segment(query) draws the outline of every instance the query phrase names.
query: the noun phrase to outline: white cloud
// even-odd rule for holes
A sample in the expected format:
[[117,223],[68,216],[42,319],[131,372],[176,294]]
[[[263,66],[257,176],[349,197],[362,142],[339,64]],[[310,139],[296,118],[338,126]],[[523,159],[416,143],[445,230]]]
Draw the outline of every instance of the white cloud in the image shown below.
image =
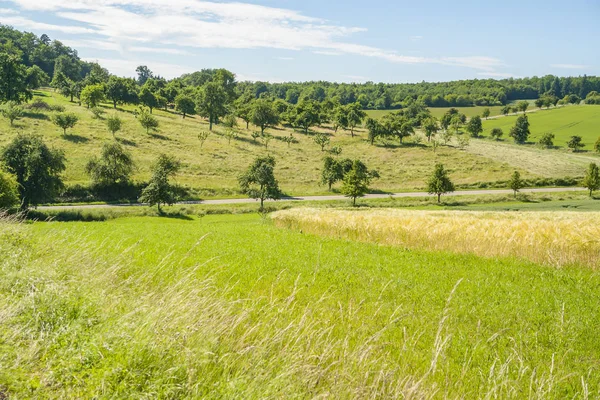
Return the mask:
[[68,26],[56,25],[38,22],[19,16],[2,16],[2,24],[22,27],[27,29],[43,31],[60,32],[70,34],[82,34],[95,33],[94,29],[77,26]]
[[[237,2],[217,2],[197,0],[46,0],[4,0],[10,1],[25,10],[43,11],[78,25],[53,25],[41,23],[19,17],[13,17],[13,25],[42,31],[51,30],[75,34],[93,34],[93,38],[85,42],[91,47],[114,50],[122,53],[135,52],[174,54],[190,54],[180,48],[215,48],[246,49],[265,48],[304,51],[325,55],[351,55],[375,58],[394,63],[407,64],[433,64],[453,66],[491,72],[504,64],[496,58],[481,56],[459,57],[423,57],[403,55],[394,51],[350,42],[348,38],[354,34],[365,32],[365,28],[334,25],[322,19],[306,16],[294,10]],[[411,40],[420,40],[422,36],[411,36]]]
[[551,66],[552,68],[567,69],[586,69],[590,67],[588,65],[572,64],[552,64]]
[[153,62],[149,63],[141,59],[130,59],[122,60],[110,58],[86,58],[83,60],[90,62],[97,62],[115,75],[132,77],[136,75],[135,71],[138,66],[147,64],[154,74],[170,79],[180,76],[183,74],[194,72],[197,68],[175,64]]
[[4,8],[0,8],[0,15],[14,15],[19,13],[18,11],[11,9]]

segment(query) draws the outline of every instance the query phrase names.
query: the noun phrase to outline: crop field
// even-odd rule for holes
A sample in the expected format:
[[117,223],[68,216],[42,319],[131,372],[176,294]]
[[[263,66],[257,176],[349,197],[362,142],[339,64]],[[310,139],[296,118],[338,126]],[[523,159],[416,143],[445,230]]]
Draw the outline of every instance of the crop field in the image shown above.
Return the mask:
[[[534,113],[528,113],[528,117],[531,125],[531,135],[529,139],[530,142],[537,143],[541,136],[545,133],[551,133],[555,135],[554,145],[566,148],[566,144],[572,136],[581,136],[585,145],[584,150],[592,150],[593,146],[600,136],[600,107],[592,105],[579,105],[547,110],[541,110]],[[507,117],[483,121],[484,133],[487,136],[492,129],[497,127],[503,129],[506,136],[509,132],[511,127],[515,124],[516,116],[507,116]]]
[[[11,398],[141,398],[150,395],[157,398],[215,397],[224,398],[408,398],[591,398],[600,395],[600,347],[595,335],[600,321],[599,272],[584,258],[583,264],[558,268],[510,256],[484,257],[439,249],[433,251],[367,243],[372,240],[356,234],[357,241],[334,237],[320,228],[317,236],[306,223],[302,231],[278,227],[281,215],[275,215],[275,225],[255,215],[165,218],[139,217],[89,223],[44,223],[22,224],[5,219],[0,222],[0,251],[11,256],[0,259],[0,393]],[[469,224],[482,247],[495,244],[485,236],[490,223],[507,228],[524,223],[520,217],[483,213],[481,218],[469,213],[438,216],[460,226]],[[562,213],[555,223],[570,234],[586,225],[580,213]],[[589,224],[580,238],[597,229],[596,214],[589,214]],[[549,245],[565,245],[560,239],[543,241],[541,251]],[[543,223],[544,217],[538,215],[530,224]],[[367,217],[359,211],[354,218]]]
[[[283,191],[291,195],[327,193],[327,188],[319,184],[324,152],[304,133],[282,128],[267,130],[275,137],[267,148],[250,136],[258,129],[251,125],[248,131],[241,120],[237,138],[230,141],[224,136],[226,129],[218,125],[203,145],[198,138],[199,132],[208,130],[208,122],[197,116],[183,118],[174,112],[154,111],[160,123],[159,132],[147,134],[132,114],[134,106],[120,107],[118,111],[113,111],[112,106],[104,105],[105,117],[116,112],[124,121],[124,129],[116,134],[117,140],[131,153],[138,166],[134,179],[143,180],[149,177],[151,164],[160,152],[173,155],[185,164],[176,179],[179,183],[196,189],[203,198],[237,196],[239,188],[237,178],[258,155],[271,154],[278,160],[275,172]],[[453,147],[440,147],[435,154],[429,145],[408,143],[404,146],[371,146],[366,140],[366,132],[360,128],[354,138],[347,132],[339,130],[337,134],[325,127],[315,130],[330,134],[332,146],[340,146],[343,150],[341,157],[360,158],[370,167],[378,170],[382,178],[373,182],[373,190],[398,191],[422,188],[436,161],[442,161],[452,172],[453,180],[460,185],[481,182],[506,181],[515,168],[506,163],[459,150]],[[88,184],[90,179],[85,172],[85,166],[89,159],[99,154],[103,143],[112,140],[104,119],[94,119],[91,112],[84,107],[69,102],[62,96],[53,92],[37,92],[48,104],[59,104],[78,115],[81,121],[65,135],[50,120],[51,113],[29,113],[11,128],[5,118],[0,119],[0,146],[4,145],[18,133],[34,133],[42,135],[47,143],[66,152],[67,164],[64,179],[66,184]],[[279,139],[294,134],[298,142],[290,146]],[[539,177],[522,169],[524,177]]]

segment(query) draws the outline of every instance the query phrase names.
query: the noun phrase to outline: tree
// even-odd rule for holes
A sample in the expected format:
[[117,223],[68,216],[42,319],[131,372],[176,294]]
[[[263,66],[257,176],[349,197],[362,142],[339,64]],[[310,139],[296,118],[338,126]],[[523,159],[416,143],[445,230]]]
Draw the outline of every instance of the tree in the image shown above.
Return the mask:
[[57,113],[52,116],[52,120],[54,124],[63,129],[63,134],[66,135],[66,130],[75,126],[79,119],[76,114],[72,113]]
[[208,131],[203,131],[199,133],[198,136],[199,139],[201,144],[201,148],[202,148],[204,143],[208,138],[210,134],[210,132]]
[[252,109],[250,118],[252,123],[260,128],[263,135],[266,128],[271,127],[275,125],[279,122],[279,116],[273,106],[272,102],[266,99],[257,99],[252,105]]
[[142,191],[139,201],[145,203],[151,206],[157,205],[158,211],[162,215],[161,204],[173,205],[177,200],[177,194],[174,187],[170,184],[169,179],[180,170],[182,164],[173,157],[161,153],[152,167],[152,176],[147,186]]
[[11,100],[5,104],[1,109],[0,107],[0,113],[6,118],[10,121],[10,125],[13,126],[15,120],[20,119],[23,115],[23,108],[16,102]]
[[116,115],[112,115],[108,117],[106,121],[108,130],[112,133],[113,137],[115,137],[116,132],[118,132],[122,127],[122,120]]
[[490,134],[492,138],[493,138],[496,140],[500,140],[500,139],[503,135],[503,130],[500,128],[493,128]]
[[14,207],[19,204],[19,197],[18,184],[15,176],[11,174],[0,169],[0,211],[6,209],[10,209]]
[[136,103],[138,100],[137,92],[135,86],[135,82],[131,79],[114,76],[111,75],[106,85],[106,96],[113,104],[113,108],[116,108],[118,104],[131,103]]
[[196,105],[194,101],[190,96],[183,94],[179,94],[175,99],[175,109],[182,113],[183,118],[185,119],[186,115],[191,115],[195,113]]
[[140,103],[148,108],[151,115],[154,108],[159,106],[159,101],[154,93],[149,89],[148,85],[144,85],[141,89],[138,96]]
[[482,112],[482,117],[486,119],[487,120],[491,113],[490,109],[489,108],[485,108]]
[[96,84],[94,85],[89,85],[83,88],[80,95],[80,99],[82,103],[86,104],[88,108],[92,107],[96,107],[100,102],[104,100],[105,95],[104,94],[104,84]]
[[137,81],[140,86],[144,85],[148,79],[152,78],[153,76],[153,72],[146,66],[139,66],[135,69],[138,75]]
[[514,171],[509,181],[509,185],[510,189],[512,189],[514,193],[514,197],[516,198],[517,194],[521,188],[523,188],[525,184],[523,180],[522,180],[519,172],[518,171]]
[[482,121],[480,117],[479,116],[475,116],[471,118],[467,124],[466,129],[471,135],[473,137],[477,138],[483,131]]
[[383,135],[384,131],[383,125],[378,121],[372,118],[368,118],[366,122],[366,126],[368,130],[368,141],[369,139],[371,145],[373,145],[376,138],[382,135]]
[[264,201],[268,199],[277,200],[281,198],[282,194],[279,188],[278,183],[274,175],[274,168],[276,164],[275,159],[271,156],[259,157],[255,159],[246,172],[239,177],[239,182],[242,193],[246,194],[251,198],[260,200],[260,210],[264,211]]
[[151,114],[146,108],[141,108],[141,110],[137,117],[137,118],[140,123],[142,127],[146,129],[147,135],[151,129],[156,130],[159,125],[158,119]]
[[516,144],[524,144],[527,140],[530,134],[530,130],[529,128],[530,126],[527,115],[522,115],[517,118],[515,125],[510,131],[510,136],[514,138]]
[[428,139],[428,142],[430,142],[433,135],[435,135],[438,131],[439,130],[438,125],[436,120],[432,117],[433,118],[429,118],[423,123],[423,128]]
[[21,208],[26,210],[31,205],[36,206],[42,202],[52,200],[63,186],[60,173],[65,170],[65,156],[61,151],[48,148],[39,136],[18,134],[4,149],[1,156],[1,160],[5,165],[7,171],[15,176],[18,184]]
[[587,171],[583,181],[583,186],[589,190],[590,197],[592,197],[594,191],[600,189],[600,172],[597,164],[593,163],[590,163]]
[[507,105],[506,104],[503,108],[502,106],[501,113],[506,116],[507,115],[511,112],[511,106]]
[[319,133],[313,138],[314,142],[321,147],[321,152],[325,151],[325,147],[329,145],[330,143],[330,139],[328,135],[321,133]]
[[551,133],[548,132],[543,134],[539,141],[539,145],[544,147],[549,148],[553,147],[554,143],[553,142],[555,135]]
[[537,108],[542,108],[544,104],[544,100],[543,98],[540,98],[536,99],[534,103]]
[[322,172],[321,182],[328,185],[328,190],[331,191],[332,189],[332,185],[344,178],[345,173],[349,171],[352,167],[353,161],[348,159],[342,160],[337,160],[332,157],[328,156],[324,158],[324,166]]
[[567,142],[567,146],[574,152],[576,152],[580,150],[582,148],[586,146],[582,142],[582,137],[580,136],[571,136],[570,140]]
[[594,148],[596,152],[600,153],[600,136],[595,143]]
[[27,69],[26,74],[26,84],[28,89],[31,90],[37,89],[43,86],[47,86],[49,84],[50,80],[49,76],[37,65],[33,65]]
[[437,200],[439,204],[441,200],[441,195],[451,192],[454,192],[455,188],[442,164],[438,163],[435,166],[434,172],[428,181],[428,193],[437,195]]
[[354,103],[346,106],[346,127],[351,130],[351,136],[354,137],[354,129],[361,124],[362,124],[363,120],[367,117],[367,114],[361,109],[361,105],[358,103]]
[[90,160],[86,166],[86,171],[91,177],[94,185],[109,186],[128,183],[135,167],[132,157],[119,143],[113,142],[111,143],[105,143],[102,148],[101,159],[94,158]]
[[227,113],[227,109],[226,105],[228,100],[228,96],[222,85],[216,82],[208,82],[203,86],[198,95],[196,102],[197,108],[200,115],[209,119],[209,130],[212,130],[213,124],[217,122],[219,118],[225,116]]
[[347,197],[352,198],[354,207],[356,204],[356,200],[358,197],[362,197],[369,192],[369,185],[372,179],[380,177],[376,170],[369,170],[365,164],[359,160],[354,160],[350,169],[345,173],[342,184],[341,192]]
[[18,103],[31,99],[32,95],[27,83],[27,70],[18,57],[4,52],[0,52],[0,103],[8,101],[14,101]]
[[520,101],[517,105],[517,109],[522,112],[525,113],[529,106],[529,102],[525,101]]
[[301,127],[307,135],[310,128],[315,125],[319,124],[321,120],[321,115],[319,105],[315,101],[310,100],[306,101],[302,101],[294,108],[293,113],[293,124],[298,127]]

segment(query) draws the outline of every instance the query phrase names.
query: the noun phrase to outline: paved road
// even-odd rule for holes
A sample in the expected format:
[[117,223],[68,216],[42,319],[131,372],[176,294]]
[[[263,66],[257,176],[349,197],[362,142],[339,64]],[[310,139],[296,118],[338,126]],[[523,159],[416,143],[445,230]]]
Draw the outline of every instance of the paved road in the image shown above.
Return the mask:
[[[39,209],[51,210],[70,209],[83,209],[98,208],[121,207],[137,207],[146,205],[141,203],[135,203],[131,204],[112,204],[76,205],[54,206],[40,206]],[[223,205],[240,204],[254,203],[258,201],[252,199],[220,199],[216,200],[191,201],[176,203],[181,205],[188,204]],[[369,194],[363,197],[367,199],[398,198],[418,198],[432,196],[427,193],[421,192],[404,192],[406,193],[383,194]],[[325,196],[317,196],[289,197],[283,198],[279,201],[292,201],[296,202],[319,201],[326,201],[343,200],[348,198],[341,195],[329,195]],[[478,195],[513,194],[512,190],[473,190],[469,191],[455,191],[451,196]],[[570,188],[546,188],[522,189],[520,193],[545,193],[560,192],[585,191],[588,189],[568,187]]]

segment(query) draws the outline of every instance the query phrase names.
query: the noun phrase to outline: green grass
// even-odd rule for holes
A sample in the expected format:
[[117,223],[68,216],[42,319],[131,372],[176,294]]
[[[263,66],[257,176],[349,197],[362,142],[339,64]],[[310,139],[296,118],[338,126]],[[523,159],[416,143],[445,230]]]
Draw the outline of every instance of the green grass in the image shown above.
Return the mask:
[[[496,116],[501,115],[502,106],[475,106],[471,107],[430,107],[429,109],[432,115],[437,118],[441,118],[450,108],[455,108],[459,110],[459,112],[464,114],[468,117],[472,117],[477,115],[481,116],[484,109],[489,108],[490,110],[490,116]],[[394,110],[367,110],[368,117],[376,118],[378,119]]]
[[[182,119],[177,113],[154,110],[160,122],[160,131],[153,135],[147,135],[132,114],[134,108],[129,106],[113,111],[111,105],[103,105],[108,115],[115,112],[125,121],[123,131],[117,134],[117,138],[132,154],[138,166],[134,179],[145,180],[150,177],[150,165],[160,152],[173,154],[184,163],[184,169],[175,177],[178,183],[192,188],[202,198],[239,196],[237,178],[256,156],[271,153],[277,160],[276,175],[283,190],[289,195],[327,194],[326,187],[319,184],[323,157],[328,153],[323,153],[310,136],[288,129],[278,128],[269,130],[275,137],[268,150],[252,140],[251,134],[256,128],[245,129],[245,124],[241,124],[238,138],[229,144],[224,136],[225,129],[218,126],[202,148],[197,133],[208,129],[207,121],[197,116]],[[443,146],[435,154],[429,145],[409,143],[403,146],[393,144],[388,147],[369,145],[366,140],[367,133],[361,128],[353,139],[348,132],[340,131],[336,134],[328,127],[314,129],[330,134],[332,146],[342,146],[342,157],[359,158],[380,172],[381,178],[373,182],[373,190],[398,191],[422,189],[436,162],[442,162],[450,169],[455,183],[470,185],[482,182],[506,181],[514,169],[520,170],[525,178],[545,177],[499,159]],[[37,92],[37,96],[52,104],[60,104],[80,117],[79,123],[64,137],[59,128],[51,124],[49,113],[30,113],[12,128],[6,119],[0,117],[0,148],[20,132],[40,134],[50,145],[64,150],[67,157],[67,168],[63,177],[67,184],[89,184],[89,179],[84,170],[89,158],[99,155],[102,144],[113,139],[107,130],[103,119],[94,119],[86,108],[70,102],[55,92]],[[278,138],[292,134],[299,140],[290,147]],[[568,172],[559,170],[553,176],[564,177]]]
[[187,220],[143,217],[90,223],[41,223],[18,225],[0,222],[0,251],[11,256],[0,259],[0,393],[11,398],[314,398],[428,397],[443,398],[580,398],[598,395],[600,346],[597,340],[600,275],[583,267],[555,269],[509,258],[487,259],[441,252],[413,251],[321,237],[279,229],[251,214]]
[[[562,107],[557,109],[541,110],[527,114],[531,125],[531,135],[528,141],[536,143],[544,133],[553,133],[555,136],[554,145],[566,148],[566,144],[572,136],[581,136],[586,150],[592,150],[596,141],[600,136],[600,107],[592,105],[574,106]],[[507,136],[516,120],[516,116],[506,117],[484,121],[483,126],[485,130],[484,135],[488,135],[492,128],[501,128]]]

